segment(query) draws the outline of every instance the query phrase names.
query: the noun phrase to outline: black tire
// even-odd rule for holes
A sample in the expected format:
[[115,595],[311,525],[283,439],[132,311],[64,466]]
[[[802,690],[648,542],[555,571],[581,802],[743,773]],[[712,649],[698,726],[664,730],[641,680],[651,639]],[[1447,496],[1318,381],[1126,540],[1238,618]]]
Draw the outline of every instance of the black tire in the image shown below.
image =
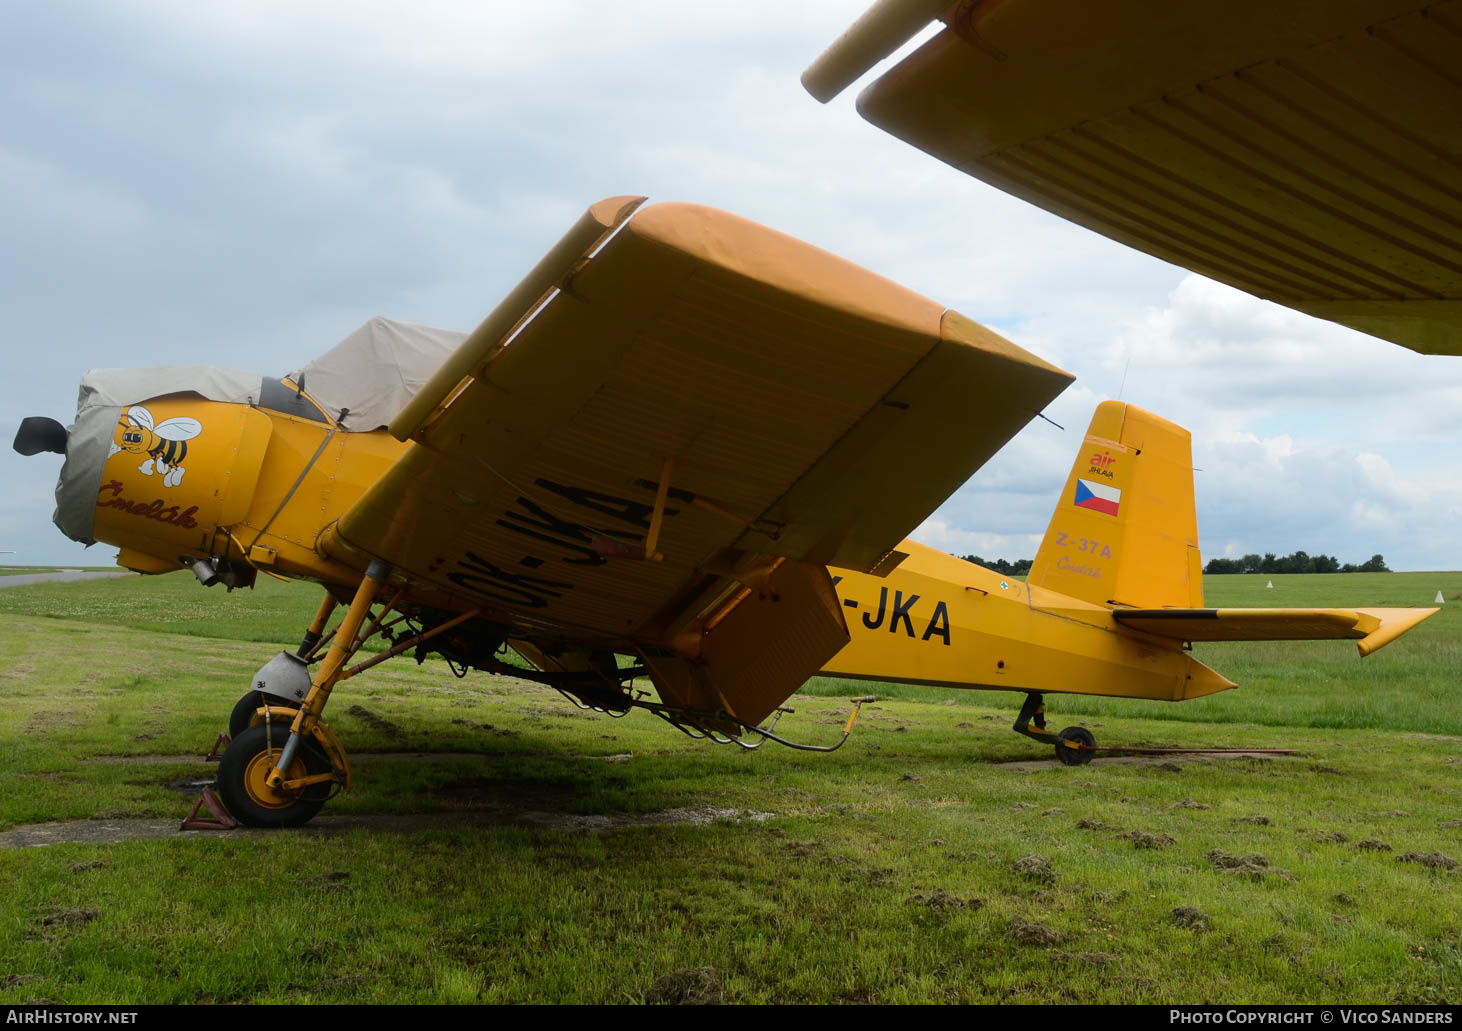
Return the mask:
[[275,706],[286,706],[295,710],[301,705],[298,701],[258,691],[250,691],[240,698],[229,716],[228,731],[230,739],[236,738],[249,727],[259,707],[264,705]]
[[[1064,765],[1073,766],[1085,765],[1091,762],[1094,756],[1092,749],[1095,744],[1094,736],[1083,727],[1074,726],[1063,729],[1059,734],[1055,750],[1058,758]],[[1068,741],[1080,744],[1082,748],[1073,748],[1066,745]]]
[[[330,795],[332,783],[326,782],[310,785],[294,794],[276,792],[266,786],[265,779],[289,736],[289,725],[282,720],[247,728],[232,740],[222,757],[218,772],[219,795],[233,817],[246,826],[274,828],[299,826],[309,821],[319,810]],[[308,739],[301,743],[289,773],[293,777],[331,772],[331,763],[314,742]]]

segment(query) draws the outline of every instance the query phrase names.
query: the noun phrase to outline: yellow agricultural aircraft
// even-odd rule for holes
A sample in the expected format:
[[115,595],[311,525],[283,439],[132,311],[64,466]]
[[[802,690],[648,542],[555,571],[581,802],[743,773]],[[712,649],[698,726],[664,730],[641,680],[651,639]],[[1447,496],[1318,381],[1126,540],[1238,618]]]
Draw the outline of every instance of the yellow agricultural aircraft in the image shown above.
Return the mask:
[[[258,573],[319,582],[326,595],[299,648],[267,662],[233,710],[218,791],[236,819],[252,826],[300,825],[352,779],[346,753],[321,716],[339,683],[401,653],[537,680],[605,712],[644,707],[690,735],[752,747],[772,738],[781,703],[818,671],[847,677],[1023,691],[1028,697],[1015,729],[1053,745],[1065,763],[1089,762],[1095,745],[1086,730],[1046,731],[1040,702],[1044,691],[1183,700],[1234,686],[1184,652],[1186,641],[1350,637],[1368,654],[1436,610],[1204,610],[1187,431],[1134,407],[1109,402],[1098,408],[1027,584],[908,542],[904,537],[1068,384],[1071,377],[957,313],[825,252],[719,210],[622,196],[595,204],[474,332],[464,335],[377,319],[290,377],[271,378],[206,367],[88,372],[74,425],[27,418],[16,435],[16,451],[64,453],[55,522],[70,538],[119,546],[118,564],[148,574],[191,568],[204,585],[251,586]],[[352,665],[363,644],[380,634],[390,646]],[[659,701],[633,690],[635,677],[649,678]],[[504,664],[504,649],[516,651],[533,669]]]
[[1232,0],[1222,4],[1142,0],[879,0],[805,72],[801,81],[812,95],[825,103],[938,19],[942,29],[872,82],[858,97],[858,110],[868,121],[974,177],[1132,247],[1281,304],[1426,353],[1462,353],[1462,0]]

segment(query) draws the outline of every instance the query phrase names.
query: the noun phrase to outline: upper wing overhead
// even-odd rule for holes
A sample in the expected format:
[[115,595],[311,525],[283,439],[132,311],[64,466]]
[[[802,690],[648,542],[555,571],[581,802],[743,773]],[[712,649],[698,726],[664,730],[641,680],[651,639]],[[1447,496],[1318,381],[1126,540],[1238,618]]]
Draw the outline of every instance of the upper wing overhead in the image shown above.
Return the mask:
[[617,198],[596,206],[502,308],[469,337],[442,373],[391,426],[412,442],[401,460],[341,518],[326,548],[351,547],[379,557],[438,587],[528,620],[638,640],[667,639],[732,602],[743,585],[773,574],[771,557],[869,570],[1070,381],[1070,376],[951,311],[828,253],[724,212],[686,204],[659,204],[634,211],[635,199]]
[[1162,0],[1022,0],[1018,3],[883,0],[802,77],[811,92],[824,101],[940,14],[949,26],[869,86],[857,103],[867,120],[977,178],[1131,246],[1269,299],[1424,352],[1462,354],[1462,116],[1462,5],[1458,0],[1233,0],[1219,5]]
[[1114,618],[1121,624],[1158,636],[1187,641],[1220,641],[1358,639],[1359,654],[1366,656],[1393,640],[1438,611],[1434,608],[1400,609],[1119,609],[1113,611]]

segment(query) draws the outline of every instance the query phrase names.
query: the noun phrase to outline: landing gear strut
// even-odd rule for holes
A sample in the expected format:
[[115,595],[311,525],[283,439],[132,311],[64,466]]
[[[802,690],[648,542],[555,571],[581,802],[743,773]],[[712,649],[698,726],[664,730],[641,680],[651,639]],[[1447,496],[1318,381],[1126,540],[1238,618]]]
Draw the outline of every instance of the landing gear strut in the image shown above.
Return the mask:
[[1013,726],[1014,731],[1038,741],[1054,746],[1057,758],[1065,765],[1072,766],[1084,765],[1091,762],[1096,749],[1094,736],[1085,728],[1077,726],[1067,727],[1057,735],[1046,729],[1043,698],[1040,693],[1032,692],[1027,694],[1026,699]]
[[[253,689],[236,704],[230,720],[230,735],[219,735],[223,750],[217,792],[237,822],[258,827],[291,827],[306,823],[337,790],[349,790],[352,774],[343,748],[321,716],[333,689],[341,682],[415,647],[419,662],[428,641],[484,616],[480,607],[427,626],[401,640],[390,628],[410,619],[426,624],[435,613],[411,613],[401,603],[407,589],[403,586],[384,599],[376,615],[371,610],[392,571],[384,562],[371,561],[343,618],[331,632],[324,629],[336,601],[326,598],[296,653],[282,652],[255,675]],[[856,699],[840,740],[832,745],[804,745],[788,741],[773,732],[781,709],[768,726],[751,726],[727,711],[702,711],[643,701],[622,684],[618,689],[607,686],[644,670],[611,667],[612,679],[593,671],[533,671],[504,666],[490,656],[505,640],[509,628],[483,622],[492,648],[482,649],[483,632],[465,634],[468,645],[444,638],[431,648],[468,666],[540,681],[576,697],[576,704],[621,716],[631,708],[644,708],[691,736],[753,750],[767,739],[808,751],[831,752],[847,740],[861,704],[873,698]],[[352,666],[346,665],[366,641],[380,633],[393,643],[389,648]],[[188,824],[199,829],[222,829],[222,822],[194,822],[197,806]],[[743,732],[760,738],[750,745],[736,736]]]
[[[268,827],[297,826],[309,820],[336,790],[349,789],[351,774],[343,747],[320,717],[335,685],[481,615],[481,609],[473,609],[394,643],[392,647],[347,669],[346,665],[366,641],[409,617],[396,607],[404,594],[404,587],[386,598],[377,616],[371,610],[391,571],[385,563],[371,562],[348,609],[333,631],[323,630],[336,601],[327,596],[295,654],[283,653],[260,671],[255,688],[239,700],[230,718],[231,741],[224,752],[219,771],[218,792],[234,817],[244,825]],[[287,694],[264,691],[264,683],[287,687]],[[308,668],[319,660],[319,666],[311,676]]]

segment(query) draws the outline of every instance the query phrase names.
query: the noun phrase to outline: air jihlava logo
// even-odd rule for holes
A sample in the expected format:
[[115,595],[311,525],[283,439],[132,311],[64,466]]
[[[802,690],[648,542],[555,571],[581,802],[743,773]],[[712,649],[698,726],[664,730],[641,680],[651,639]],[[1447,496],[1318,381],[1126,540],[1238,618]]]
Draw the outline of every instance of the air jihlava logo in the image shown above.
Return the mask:
[[1108,479],[1114,479],[1114,468],[1118,459],[1108,451],[1093,452],[1088,460],[1089,467],[1087,475],[1098,475]]

